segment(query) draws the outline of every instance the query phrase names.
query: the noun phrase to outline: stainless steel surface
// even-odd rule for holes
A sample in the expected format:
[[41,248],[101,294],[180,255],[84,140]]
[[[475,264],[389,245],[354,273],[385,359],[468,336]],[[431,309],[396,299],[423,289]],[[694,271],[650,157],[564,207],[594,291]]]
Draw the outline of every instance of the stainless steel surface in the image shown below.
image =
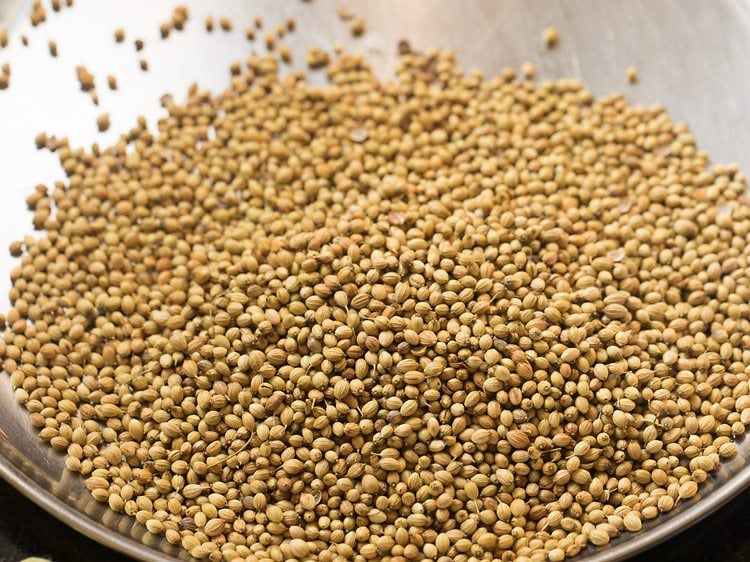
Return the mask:
[[[364,51],[384,78],[393,70],[397,41],[407,37],[416,48],[446,47],[455,49],[464,68],[479,67],[489,75],[528,59],[536,63],[541,79],[568,76],[578,77],[598,95],[621,90],[632,102],[665,105],[676,120],[688,122],[702,147],[710,152],[715,163],[737,162],[750,171],[750,114],[745,107],[750,98],[750,3],[745,0],[579,0],[534,2],[483,0],[456,2],[449,0],[353,2],[327,0],[275,2],[268,0],[187,1],[192,15],[184,33],[174,33],[166,42],[159,39],[158,24],[167,19],[176,2],[161,0],[77,0],[74,8],[48,14],[48,21],[32,31],[27,17],[30,1],[0,1],[0,23],[11,31],[11,47],[0,51],[0,62],[12,62],[11,89],[0,92],[0,243],[2,247],[32,231],[24,201],[35,185],[64,178],[54,155],[35,151],[33,138],[40,131],[70,138],[74,146],[111,142],[142,113],[153,122],[161,113],[159,97],[169,91],[178,99],[192,81],[218,92],[228,83],[228,63],[245,58],[253,48],[263,51],[262,38],[248,44],[242,32],[256,14],[262,14],[269,29],[286,17],[295,16],[299,30],[288,37],[300,69],[308,45],[331,46],[335,40]],[[82,533],[142,561],[161,561],[189,558],[146,532],[144,528],[92,501],[77,476],[64,472],[62,458],[40,443],[24,410],[15,404],[7,376],[0,377],[0,475],[41,506]],[[587,550],[578,560],[605,562],[628,557],[683,529],[719,507],[750,483],[750,439],[741,442],[738,456],[725,464],[700,491],[700,501],[683,502],[671,513],[648,524],[644,533],[623,535],[606,548]],[[345,25],[336,16],[336,8],[344,3],[366,18],[369,31],[363,39],[352,40]],[[78,88],[74,68],[81,63],[96,75],[101,104],[98,108]],[[206,34],[202,22],[207,14],[232,17],[236,30]],[[541,31],[550,24],[560,29],[560,46],[549,53],[541,45]],[[0,251],[0,292],[7,293],[13,260]],[[96,133],[95,117],[104,111],[112,115],[112,129],[104,135]],[[628,85],[624,70],[631,65],[638,67],[640,84]],[[111,35],[117,26],[126,28],[127,42],[116,46]],[[121,90],[110,93],[104,79],[109,72],[117,76]],[[60,53],[58,60],[48,57],[47,39],[56,39]],[[147,41],[143,53],[135,53],[132,42],[137,36]],[[150,72],[140,72],[137,61],[141,57],[149,59]],[[19,38],[26,32],[31,46],[23,49]]]

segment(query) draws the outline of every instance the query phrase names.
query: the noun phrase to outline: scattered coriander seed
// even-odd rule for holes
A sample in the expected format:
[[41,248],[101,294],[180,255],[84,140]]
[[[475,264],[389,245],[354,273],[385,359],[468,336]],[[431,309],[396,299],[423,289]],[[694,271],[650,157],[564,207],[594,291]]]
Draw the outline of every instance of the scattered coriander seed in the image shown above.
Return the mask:
[[265,37],[265,43],[266,47],[269,51],[273,50],[275,46],[276,36],[272,33],[268,33]]
[[280,57],[282,61],[288,64],[292,63],[292,52],[290,47],[286,44],[280,44],[278,48],[279,57]]
[[254,28],[248,26],[245,30],[245,37],[246,37],[248,41],[253,41],[255,38],[255,32]]
[[521,64],[521,72],[525,78],[531,80],[535,78],[536,74],[536,68],[534,64],[530,61],[526,61]]
[[116,42],[118,43],[122,43],[125,39],[125,32],[123,28],[117,28],[114,33],[114,37]]
[[62,9],[62,4],[61,0],[51,0],[51,4],[53,11],[58,12]]
[[326,66],[329,62],[329,56],[326,51],[319,47],[311,47],[306,54],[306,60],[307,64],[310,68],[315,69],[320,68]]
[[147,60],[145,59],[139,59],[139,66],[141,70],[145,72],[149,70],[149,65]]
[[397,47],[397,51],[400,56],[403,56],[412,53],[412,48],[410,42],[407,40],[403,39],[398,42]]
[[221,17],[220,19],[219,17],[219,24],[222,29],[223,30],[227,32],[231,31],[233,27],[232,22],[229,18],[225,17]]
[[254,24],[257,30],[263,27],[263,20],[261,16],[259,15],[255,15],[254,18]]
[[341,21],[349,21],[353,19],[354,15],[350,8],[346,6],[338,7],[337,14]]
[[187,6],[183,5],[178,5],[173,11],[171,23],[173,28],[176,30],[181,31],[184,29],[185,24],[189,18],[189,10]]
[[162,39],[165,39],[169,37],[172,27],[172,26],[171,22],[162,22],[159,27],[160,35]]
[[144,48],[145,44],[144,40],[139,38],[138,38],[134,40],[134,45],[136,52],[140,52]]
[[76,73],[79,84],[82,91],[87,92],[92,91],[95,87],[95,80],[93,75],[87,70],[85,66],[80,65],[76,67]]
[[38,134],[35,138],[35,144],[37,149],[41,149],[45,147],[47,143],[47,137],[46,133],[43,132]]
[[116,77],[113,75],[107,75],[107,80],[108,86],[110,90],[117,90],[118,88],[118,83]]
[[257,54],[232,67],[231,88],[215,96],[191,87],[184,105],[163,96],[167,115],[150,131],[144,118],[113,146],[73,151],[66,139],[36,138],[57,152],[66,177],[52,188],[39,184],[26,200],[40,234],[12,243],[9,252],[18,258],[0,352],[18,402],[26,406],[42,440],[66,454],[66,469],[79,472],[92,496],[202,560],[475,560],[562,561],[593,545],[601,546],[697,496],[708,475],[737,452],[733,439],[750,423],[750,249],[746,178],[736,165],[712,166],[685,126],[673,123],[661,107],[630,106],[619,94],[597,99],[574,79],[538,84],[518,80],[512,68],[491,79],[460,73],[452,52],[414,53],[402,55],[395,83],[381,83],[362,54],[308,54],[308,64],[324,60],[331,83],[313,87],[299,75],[279,77],[277,57]]
[[104,132],[108,130],[110,126],[110,117],[108,113],[105,113],[100,115],[97,119],[97,125],[99,132]]
[[637,67],[631,66],[626,69],[626,75],[629,83],[634,84],[638,82],[639,80],[638,72],[636,68]]
[[351,34],[355,37],[359,37],[365,34],[366,28],[366,24],[365,20],[361,18],[358,18],[351,21],[350,30]]
[[46,11],[43,4],[41,0],[34,0],[32,4],[32,9],[30,15],[30,21],[33,27],[35,27],[42,23],[46,21]]
[[288,18],[286,22],[286,27],[289,32],[294,32],[296,28],[296,20],[293,18]]
[[555,27],[549,27],[545,28],[542,34],[543,44],[549,49],[553,49],[557,47],[559,42],[559,30]]
[[48,44],[50,55],[53,57],[57,57],[58,53],[57,46],[56,42],[53,40],[49,40]]
[[214,20],[212,16],[207,16],[204,22],[204,25],[207,32],[212,32],[214,28]]
[[19,241],[15,241],[10,244],[9,251],[12,257],[21,257],[23,250],[23,242]]
[[0,47],[3,48],[7,47],[8,43],[8,35],[7,30],[0,28]]
[[24,47],[27,47],[29,44],[29,40],[27,36],[28,35],[22,34],[20,37],[21,42]]

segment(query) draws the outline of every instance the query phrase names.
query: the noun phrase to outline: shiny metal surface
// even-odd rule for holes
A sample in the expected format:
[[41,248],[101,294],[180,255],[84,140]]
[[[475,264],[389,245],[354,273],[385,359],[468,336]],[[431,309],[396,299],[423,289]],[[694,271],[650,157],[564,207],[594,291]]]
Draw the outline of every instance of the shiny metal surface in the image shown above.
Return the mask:
[[[357,2],[327,0],[277,2],[258,0],[187,1],[192,15],[184,33],[174,33],[166,42],[159,39],[158,24],[167,20],[176,2],[161,0],[77,0],[74,8],[48,14],[48,21],[33,31],[27,17],[30,1],[0,0],[0,23],[11,31],[11,47],[0,51],[0,62],[12,62],[11,89],[0,92],[0,243],[2,247],[32,231],[24,200],[36,184],[64,178],[53,155],[35,151],[33,138],[40,131],[70,138],[74,146],[111,142],[142,113],[152,121],[161,114],[159,96],[169,91],[179,100],[191,81],[219,92],[228,82],[228,63],[245,58],[253,48],[263,51],[262,38],[248,44],[242,32],[256,13],[264,16],[266,31],[284,18],[295,17],[299,28],[285,40],[296,50],[295,67],[301,68],[307,46],[330,47],[335,40],[364,51],[382,77],[389,77],[394,66],[397,41],[407,38],[415,48],[447,47],[455,49],[464,68],[478,67],[490,74],[529,59],[536,64],[540,78],[578,77],[598,95],[622,90],[632,102],[665,105],[676,120],[688,122],[700,143],[718,164],[734,161],[750,171],[750,115],[745,106],[750,99],[750,3],[745,0],[569,0],[565,2],[514,0],[480,0],[460,2],[445,0]],[[25,411],[14,402],[7,376],[0,376],[0,474],[28,497],[77,530],[117,550],[144,561],[189,560],[188,556],[146,532],[143,527],[93,501],[77,476],[64,472],[62,458],[40,443]],[[643,533],[621,536],[606,548],[586,550],[578,560],[602,562],[626,558],[682,530],[717,508],[750,483],[750,440],[741,442],[738,456],[722,466],[701,489],[699,501],[681,502],[673,512],[648,524]],[[353,40],[335,10],[345,3],[367,20],[368,32],[363,39]],[[96,76],[101,104],[98,108],[78,88],[74,68],[82,63]],[[232,17],[236,30],[206,34],[202,22],[207,15]],[[550,24],[560,29],[560,46],[549,53],[541,45],[541,31]],[[3,252],[0,258],[0,292],[6,294],[14,261]],[[112,115],[112,129],[104,135],[96,132],[95,117],[104,111]],[[640,84],[629,85],[624,70],[631,65],[638,67]],[[106,87],[105,74],[116,74],[121,90],[111,93]],[[116,45],[111,34],[121,25],[129,36],[125,44]],[[48,57],[47,39],[58,41],[59,59]],[[132,42],[138,36],[147,42],[143,53],[135,53]],[[136,61],[141,57],[149,59],[150,72],[141,72]],[[20,34],[29,34],[30,47],[21,47]]]

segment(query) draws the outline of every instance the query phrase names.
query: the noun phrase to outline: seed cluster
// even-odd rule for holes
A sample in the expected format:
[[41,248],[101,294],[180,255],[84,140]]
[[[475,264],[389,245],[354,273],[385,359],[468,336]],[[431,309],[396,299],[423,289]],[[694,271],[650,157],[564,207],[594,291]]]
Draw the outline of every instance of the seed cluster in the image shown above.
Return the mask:
[[[76,67],[76,74],[81,91],[89,94],[95,106],[99,104],[99,100],[96,88],[95,77],[84,65],[80,65]],[[55,53],[57,48],[55,45]]]
[[160,24],[159,28],[162,39],[166,39],[170,34],[173,29],[177,31],[182,31],[189,17],[189,11],[187,7],[183,5],[181,5],[174,8],[172,15],[170,20]]
[[29,18],[31,23],[33,27],[35,27],[46,21],[46,10],[43,5],[42,0],[34,0],[32,4],[32,9]]
[[750,220],[743,174],[734,166],[711,167],[685,126],[672,123],[662,108],[630,107],[620,95],[596,99],[576,81],[522,82],[511,69],[492,79],[460,73],[450,52],[416,53],[406,48],[395,84],[378,82],[361,55],[342,54],[328,63],[329,87],[312,87],[298,74],[279,78],[274,57],[253,55],[219,97],[192,89],[184,106],[164,98],[168,114],[151,133],[143,120],[109,149],[72,150],[65,139],[55,144],[68,180],[39,188],[28,198],[35,228],[46,232],[10,247],[21,263],[12,273],[11,307],[0,352],[13,386],[44,441],[67,454],[66,467],[83,475],[92,495],[198,557],[216,561],[472,560],[561,561],[591,544],[602,545],[692,497],[750,423],[750,283],[748,263]]
[[330,56],[326,51],[319,47],[314,46],[309,48],[306,54],[306,61],[308,66],[313,69],[316,69],[324,67],[330,62]]

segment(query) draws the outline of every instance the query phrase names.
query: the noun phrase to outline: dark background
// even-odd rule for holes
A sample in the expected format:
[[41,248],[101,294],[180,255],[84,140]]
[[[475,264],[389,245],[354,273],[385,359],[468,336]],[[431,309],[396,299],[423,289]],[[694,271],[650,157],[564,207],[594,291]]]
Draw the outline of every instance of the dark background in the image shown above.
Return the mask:
[[[18,562],[25,557],[34,556],[50,558],[54,562],[133,562],[128,558],[115,553],[79,534],[58,521],[18,493],[5,482],[0,479],[0,562]],[[634,558],[640,562],[681,562],[697,560],[705,562],[750,562],[750,534],[747,523],[750,512],[750,490],[747,490],[718,511],[688,530],[651,550]]]

